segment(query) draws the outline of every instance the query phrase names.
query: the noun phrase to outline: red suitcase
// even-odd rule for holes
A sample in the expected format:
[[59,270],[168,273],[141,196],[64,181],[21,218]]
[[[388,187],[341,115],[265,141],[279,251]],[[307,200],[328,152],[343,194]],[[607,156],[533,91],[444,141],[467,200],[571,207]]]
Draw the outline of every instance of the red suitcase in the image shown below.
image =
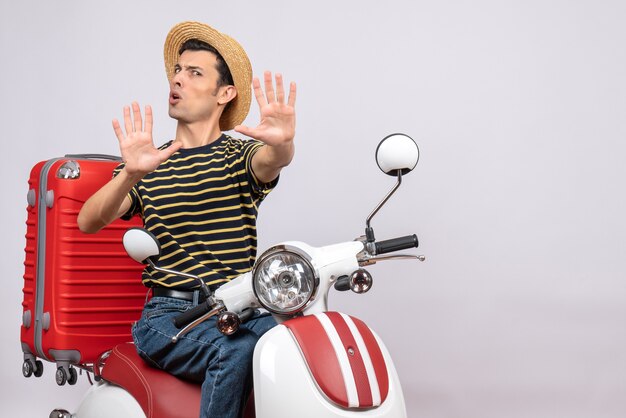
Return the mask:
[[59,385],[75,383],[77,378],[76,366],[90,370],[100,355],[119,343],[132,341],[130,330],[132,322],[139,318],[146,297],[146,289],[141,282],[142,267],[127,256],[122,245],[122,235],[129,227],[142,226],[141,218],[136,217],[129,222],[118,220],[96,234],[84,234],[77,227],[77,216],[83,203],[112,177],[112,171],[119,161],[113,157],[97,155],[84,155],[53,159],[36,164],[31,172],[29,182],[24,284],[23,293],[23,319],[21,329],[21,342],[24,355],[23,376],[41,376],[44,364],[39,359],[57,363],[56,380]]

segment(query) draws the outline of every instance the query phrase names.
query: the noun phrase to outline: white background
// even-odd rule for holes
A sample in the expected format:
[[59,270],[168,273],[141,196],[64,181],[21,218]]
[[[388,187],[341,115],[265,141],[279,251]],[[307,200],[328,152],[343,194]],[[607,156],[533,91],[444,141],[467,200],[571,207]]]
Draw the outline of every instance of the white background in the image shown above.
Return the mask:
[[[392,185],[393,179],[378,172],[372,155],[379,140],[391,132],[404,132],[414,137],[423,152],[418,167],[372,223],[380,239],[417,232],[426,263],[399,262],[371,267],[376,282],[370,294],[331,294],[330,306],[363,319],[383,337],[395,360],[403,384],[409,416],[440,418],[623,418],[626,414],[626,218],[626,142],[626,2],[576,0],[302,1],[2,1],[0,8],[0,125],[2,129],[2,265],[4,269],[0,355],[2,409],[5,416],[44,417],[55,407],[75,408],[87,386],[84,376],[77,386],[57,388],[50,363],[41,379],[21,377],[20,332],[27,178],[35,162],[69,153],[119,153],[110,123],[131,100],[152,104],[155,112],[155,139],[159,144],[172,138],[175,124],[167,117],[167,87],[161,48],[169,28],[183,19],[207,22],[238,39],[248,51],[256,74],[268,68],[298,82],[297,156],[283,173],[279,187],[261,206],[259,251],[282,240],[301,240],[317,246],[352,239],[363,232],[364,219]],[[256,124],[259,115],[254,105],[247,123]]]

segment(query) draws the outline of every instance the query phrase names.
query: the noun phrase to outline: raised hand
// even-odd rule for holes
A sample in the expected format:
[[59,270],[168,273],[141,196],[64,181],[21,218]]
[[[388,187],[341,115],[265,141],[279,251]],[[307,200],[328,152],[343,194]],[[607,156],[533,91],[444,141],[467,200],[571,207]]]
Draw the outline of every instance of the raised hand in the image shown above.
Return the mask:
[[141,177],[155,170],[159,165],[170,157],[175,152],[180,148],[181,144],[176,142],[164,150],[159,150],[154,146],[152,134],[153,118],[151,106],[147,105],[145,108],[145,124],[143,124],[140,108],[137,102],[132,102],[132,119],[131,116],[131,107],[125,106],[123,111],[124,115],[124,133],[118,120],[114,119],[112,123],[114,131],[118,139],[123,160],[125,163],[125,169],[129,175]]
[[295,82],[291,82],[287,101],[285,104],[285,94],[282,75],[277,73],[275,76],[276,86],[275,92],[271,72],[267,71],[264,74],[265,94],[262,89],[260,81],[256,76],[253,80],[253,86],[254,94],[260,110],[260,122],[256,129],[241,125],[235,127],[234,130],[238,132],[263,142],[268,145],[273,146],[285,145],[289,143],[293,140],[295,133],[295,114],[296,86]]

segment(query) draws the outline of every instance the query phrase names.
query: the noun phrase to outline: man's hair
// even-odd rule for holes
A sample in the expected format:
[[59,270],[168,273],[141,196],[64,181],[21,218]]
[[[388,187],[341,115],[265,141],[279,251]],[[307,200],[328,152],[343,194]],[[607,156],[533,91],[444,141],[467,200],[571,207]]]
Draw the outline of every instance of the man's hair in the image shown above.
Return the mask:
[[211,45],[203,41],[196,39],[189,39],[182,44],[178,52],[179,56],[186,50],[196,51],[203,50],[213,53],[217,58],[216,68],[219,74],[218,87],[229,85],[234,85],[233,79],[230,71],[225,61],[219,52]]

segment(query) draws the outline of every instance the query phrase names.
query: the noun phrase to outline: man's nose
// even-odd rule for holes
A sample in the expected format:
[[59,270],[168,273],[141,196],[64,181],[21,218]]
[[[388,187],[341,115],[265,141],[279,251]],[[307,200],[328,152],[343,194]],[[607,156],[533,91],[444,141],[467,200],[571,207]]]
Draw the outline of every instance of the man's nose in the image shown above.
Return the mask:
[[182,79],[183,79],[182,75],[182,71],[180,72],[174,73],[174,74],[171,80],[172,85],[180,87],[182,86]]

